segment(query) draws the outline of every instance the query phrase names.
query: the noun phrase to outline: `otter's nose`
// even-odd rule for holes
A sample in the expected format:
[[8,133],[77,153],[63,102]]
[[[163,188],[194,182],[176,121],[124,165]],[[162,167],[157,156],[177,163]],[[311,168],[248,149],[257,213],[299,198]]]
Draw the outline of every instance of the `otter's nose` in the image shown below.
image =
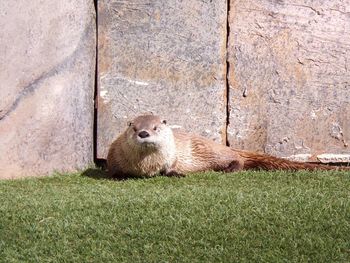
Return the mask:
[[138,136],[141,138],[145,138],[150,136],[150,134],[146,131],[142,131],[138,133]]

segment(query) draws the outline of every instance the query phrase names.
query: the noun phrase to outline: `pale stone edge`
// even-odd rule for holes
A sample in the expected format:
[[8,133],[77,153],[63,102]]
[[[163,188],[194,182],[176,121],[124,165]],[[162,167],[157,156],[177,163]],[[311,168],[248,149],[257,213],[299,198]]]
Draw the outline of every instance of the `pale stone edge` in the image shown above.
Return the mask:
[[[325,154],[320,154],[315,156],[318,161],[322,163],[350,163],[350,154],[341,154],[323,153]],[[310,161],[314,161],[313,155],[309,154],[295,154],[297,155],[292,155],[287,157],[283,157],[283,158],[294,161],[306,162]]]

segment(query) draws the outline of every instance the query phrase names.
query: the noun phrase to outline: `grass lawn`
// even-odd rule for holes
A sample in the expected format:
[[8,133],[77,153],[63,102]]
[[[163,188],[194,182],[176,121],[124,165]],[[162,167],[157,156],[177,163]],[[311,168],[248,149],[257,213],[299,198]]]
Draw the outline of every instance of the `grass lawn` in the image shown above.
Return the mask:
[[96,169],[89,169],[81,174],[57,175],[51,177],[9,181],[0,181],[0,262],[205,262],[350,262],[350,172],[320,172],[316,173],[304,172],[293,173],[279,172],[245,172],[233,174],[208,173],[179,178],[158,177],[150,179],[118,181],[103,179],[103,172]]

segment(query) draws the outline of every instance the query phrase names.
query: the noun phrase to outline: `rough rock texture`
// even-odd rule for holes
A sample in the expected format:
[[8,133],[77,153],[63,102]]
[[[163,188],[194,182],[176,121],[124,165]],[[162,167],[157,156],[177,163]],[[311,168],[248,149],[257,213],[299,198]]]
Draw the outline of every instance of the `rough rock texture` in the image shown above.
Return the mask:
[[1,4],[0,15],[0,130],[0,178],[12,178],[21,176],[42,175],[48,174],[54,171],[69,171],[85,167],[93,161],[93,102],[95,58],[95,14],[93,2],[85,0],[61,1],[19,0],[15,1],[5,1]]
[[154,0],[150,1],[138,0],[124,1],[110,0],[100,0],[98,4],[99,19],[98,23],[99,29],[98,43],[99,47],[98,81],[98,140],[97,149],[99,158],[105,158],[111,141],[126,127],[127,120],[141,113],[150,111],[166,116],[170,124],[180,125],[186,130],[202,134],[222,142],[226,137],[226,100],[225,96],[226,58],[226,30],[227,8],[225,1],[216,1],[178,0],[172,1]]
[[296,1],[241,0],[231,1],[229,19],[230,30],[228,50],[229,66],[229,100],[230,114],[228,132],[228,138],[231,145],[238,148],[262,151],[278,156],[316,160],[318,155],[325,153],[332,154],[342,154],[333,158],[345,160],[344,154],[350,153],[350,8],[350,1],[331,0],[319,1],[300,0]]

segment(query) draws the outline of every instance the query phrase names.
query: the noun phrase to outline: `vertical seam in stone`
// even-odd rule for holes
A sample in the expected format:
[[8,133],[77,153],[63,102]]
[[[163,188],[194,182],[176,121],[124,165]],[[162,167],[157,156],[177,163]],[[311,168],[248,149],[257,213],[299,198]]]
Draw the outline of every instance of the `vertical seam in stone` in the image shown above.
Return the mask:
[[229,146],[230,144],[228,138],[228,129],[230,118],[230,104],[229,106],[230,99],[229,88],[230,90],[229,83],[229,70],[230,66],[228,56],[228,50],[230,30],[229,18],[230,6],[230,0],[227,0],[227,5],[226,24],[226,52],[225,56],[226,60],[226,77],[225,81],[226,95],[226,125],[225,129],[226,145]]
[[98,0],[94,0],[95,14],[95,23],[96,31],[95,29],[96,34],[95,39],[95,72],[94,93],[94,109],[93,128],[93,159],[96,166],[98,162],[97,157],[97,119],[98,99],[98,4]]

